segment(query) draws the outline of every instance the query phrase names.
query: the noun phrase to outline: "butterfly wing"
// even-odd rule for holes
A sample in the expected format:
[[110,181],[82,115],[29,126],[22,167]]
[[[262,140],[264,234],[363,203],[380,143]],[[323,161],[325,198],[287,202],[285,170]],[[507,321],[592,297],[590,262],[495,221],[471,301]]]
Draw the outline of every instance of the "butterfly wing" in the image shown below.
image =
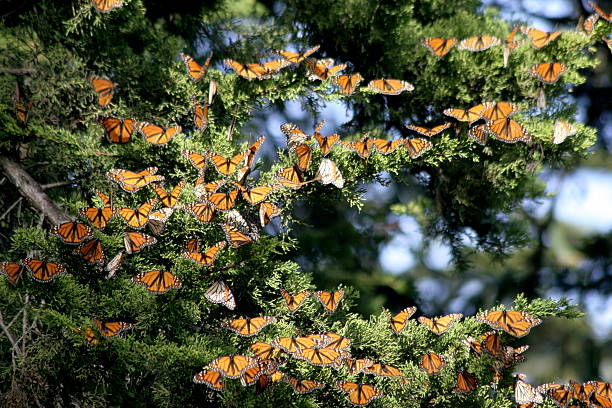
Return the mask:
[[97,101],[99,106],[104,107],[110,103],[113,96],[115,85],[112,81],[105,77],[95,76],[90,76],[89,80],[93,88],[97,95]]
[[98,328],[101,334],[102,334],[106,337],[114,337],[118,335],[124,331],[128,330],[132,328],[132,324],[130,323],[119,321],[111,321],[103,322],[97,319],[93,319]]
[[222,376],[221,372],[214,370],[207,369],[201,371],[194,375],[193,380],[195,383],[207,385],[210,388],[217,391],[223,390],[226,387],[222,380]]
[[291,377],[284,377],[284,380],[289,383],[296,393],[300,394],[304,394],[312,392],[318,390],[325,388],[325,383],[317,381],[311,380],[299,380],[295,378]]
[[295,63],[296,64],[301,62],[319,49],[320,45],[311,48],[305,51],[299,53],[281,50],[273,50],[272,52],[283,57],[287,61],[291,63]]
[[145,287],[149,291],[158,294],[165,293],[172,289],[179,289],[182,285],[180,279],[171,273],[166,271],[158,270],[153,270],[151,271],[144,272],[132,277],[132,282]]
[[532,46],[537,49],[540,49],[547,45],[555,39],[561,34],[561,31],[557,31],[550,33],[538,30],[532,27],[526,27],[522,26],[521,29],[526,35],[530,38]]
[[315,177],[323,184],[332,184],[338,188],[343,188],[344,184],[344,179],[341,173],[335,163],[329,159],[323,158],[320,163],[318,170]]
[[520,141],[527,142],[531,140],[531,136],[522,125],[508,117],[492,121],[487,128],[488,132],[494,139],[508,143],[516,143]]
[[281,289],[281,293],[285,301],[290,312],[295,312],[311,294],[310,290],[306,290],[299,292],[295,295],[290,295],[285,289]]
[[418,321],[425,326],[434,333],[439,335],[447,331],[451,326],[454,322],[462,318],[464,316],[459,313],[457,314],[451,314],[437,318],[430,319],[423,316],[419,317]]
[[123,0],[92,0],[93,5],[96,10],[102,13],[106,13],[111,11],[116,8],[122,7],[123,5]]
[[404,145],[409,154],[409,156],[413,159],[420,157],[424,153],[430,150],[434,146],[431,142],[425,139],[419,138],[413,138],[411,139],[404,139]]
[[341,92],[346,96],[353,94],[356,88],[363,78],[359,73],[348,75],[340,75],[333,78],[332,81],[339,87]]
[[113,117],[98,117],[98,123],[102,125],[107,139],[110,143],[125,144],[129,142],[134,131],[136,122],[132,119],[121,119]]
[[228,309],[233,310],[236,306],[233,294],[228,286],[222,280],[218,280],[209,287],[205,293],[206,298],[213,303],[221,304],[228,308]]
[[22,266],[23,265],[30,271],[32,278],[37,281],[45,283],[49,282],[55,278],[64,274],[67,273],[66,268],[62,265],[52,262],[46,262],[41,260],[29,258],[21,259]]
[[389,95],[398,95],[405,91],[409,92],[414,90],[414,86],[411,84],[405,81],[394,79],[376,79],[378,80],[373,80],[368,83],[368,88],[382,94]]
[[80,223],[76,222],[66,222],[55,226],[49,231],[50,235],[56,236],[62,239],[65,243],[70,244],[81,244],[84,240],[93,236],[93,231],[90,227],[85,224]]
[[434,38],[431,37],[422,39],[421,44],[430,50],[433,55],[440,58],[447,54],[452,48],[455,44],[457,40],[456,38],[447,38],[449,39],[441,38]]
[[331,313],[335,311],[337,308],[344,295],[344,291],[342,290],[333,292],[323,291],[317,291],[314,293],[315,297],[319,300],[327,312]]
[[421,358],[420,362],[419,367],[429,375],[435,375],[439,373],[446,364],[442,357],[437,354],[432,352],[429,352],[424,354]]
[[93,263],[104,264],[106,260],[104,256],[103,249],[100,239],[94,239],[83,243],[78,247],[74,251],[74,253],[82,256],[87,262]]
[[467,371],[461,370],[457,373],[456,386],[454,392],[461,394],[465,394],[473,392],[476,389],[478,382],[475,376]]
[[249,337],[258,334],[263,328],[272,323],[276,322],[276,318],[272,316],[261,316],[263,317],[245,318],[240,318],[225,322],[223,325],[226,328],[233,331],[239,335],[245,337]]
[[485,50],[493,46],[499,45],[501,42],[499,38],[492,36],[479,36],[475,37],[470,37],[463,40],[458,44],[457,48],[461,50],[467,50],[476,52]]
[[128,254],[136,253],[139,252],[146,247],[157,243],[157,239],[154,237],[144,233],[136,232],[124,232],[124,245]]
[[395,315],[391,317],[390,322],[392,330],[397,334],[399,334],[404,330],[407,325],[408,319],[416,312],[417,308],[413,306],[404,309]]
[[0,274],[4,274],[13,285],[16,285],[19,279],[22,275],[26,268],[24,265],[14,263],[6,262],[0,262]]
[[566,70],[567,68],[564,64],[557,62],[552,62],[548,63],[542,63],[535,65],[530,68],[530,73],[541,81],[548,84],[555,83]]

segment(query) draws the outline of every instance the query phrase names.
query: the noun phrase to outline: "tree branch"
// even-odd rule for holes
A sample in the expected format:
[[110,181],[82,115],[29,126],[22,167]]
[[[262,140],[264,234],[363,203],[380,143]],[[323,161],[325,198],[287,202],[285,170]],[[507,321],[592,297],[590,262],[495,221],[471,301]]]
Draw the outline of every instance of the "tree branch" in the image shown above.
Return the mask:
[[36,69],[32,68],[14,68],[0,67],[0,72],[2,72],[19,75],[23,75],[36,72]]
[[37,209],[50,220],[51,224],[59,224],[71,220],[71,218],[59,208],[56,204],[43,190],[38,182],[19,164],[4,156],[0,156],[0,165],[8,178],[17,188],[22,196],[23,196]]
[[42,185],[41,186],[42,190],[46,190],[48,189],[66,185],[76,184],[75,183],[74,181],[61,181],[63,182],[58,182]]

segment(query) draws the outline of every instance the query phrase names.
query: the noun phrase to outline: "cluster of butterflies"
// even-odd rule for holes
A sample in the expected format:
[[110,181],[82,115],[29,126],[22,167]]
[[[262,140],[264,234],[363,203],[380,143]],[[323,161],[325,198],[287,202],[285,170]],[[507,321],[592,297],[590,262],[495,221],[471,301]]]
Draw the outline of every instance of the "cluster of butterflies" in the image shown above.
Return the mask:
[[545,398],[549,399],[556,405],[561,408],[597,407],[608,408],[612,407],[612,384],[604,381],[589,381],[582,383],[570,380],[569,384],[547,383],[534,387],[526,381],[526,374],[519,373],[515,375],[514,395],[515,401],[519,404],[519,408],[531,408],[536,407],[543,403]]

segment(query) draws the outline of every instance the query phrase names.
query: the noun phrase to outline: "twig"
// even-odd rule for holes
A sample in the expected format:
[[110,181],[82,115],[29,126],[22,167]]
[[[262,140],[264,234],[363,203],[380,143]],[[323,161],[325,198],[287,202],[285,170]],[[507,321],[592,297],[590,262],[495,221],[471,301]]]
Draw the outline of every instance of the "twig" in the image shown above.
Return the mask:
[[44,190],[56,187],[67,185],[75,184],[75,182],[73,181],[64,181],[62,182],[58,182],[42,185],[41,186],[42,189]]
[[0,326],[7,337],[11,343],[13,347],[14,351],[16,351],[18,355],[21,355],[21,349],[20,351],[18,345],[13,336],[9,330],[9,329],[5,324],[3,318],[2,312],[0,310]]
[[16,205],[20,203],[20,201],[24,198],[22,197],[21,197],[15,201],[0,217],[0,220],[4,219],[4,218]]
[[0,72],[2,72],[19,75],[23,75],[37,72],[37,70],[33,68],[14,68],[0,67]]
[[232,140],[232,136],[234,129],[236,123],[237,117],[238,106],[234,109],[232,121],[230,126],[228,130],[228,134],[227,136],[228,140]]

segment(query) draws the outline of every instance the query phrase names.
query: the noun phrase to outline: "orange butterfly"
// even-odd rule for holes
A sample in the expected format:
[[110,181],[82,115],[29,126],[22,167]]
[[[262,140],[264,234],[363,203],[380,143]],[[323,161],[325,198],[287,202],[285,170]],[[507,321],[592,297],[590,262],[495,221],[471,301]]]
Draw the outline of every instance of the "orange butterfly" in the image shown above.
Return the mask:
[[510,54],[525,41],[519,40],[515,41],[514,39],[517,32],[518,32],[519,26],[515,25],[513,29],[509,34],[505,42],[504,46],[503,57],[504,63],[504,67],[507,67]]
[[270,222],[272,218],[279,216],[281,212],[279,208],[275,205],[269,202],[261,202],[259,209],[259,213],[260,221],[262,228]]
[[251,237],[234,226],[229,224],[221,224],[226,236],[226,239],[234,249],[250,243],[254,240]]
[[464,316],[460,313],[446,315],[438,318],[430,319],[426,317],[422,316],[418,318],[419,323],[423,324],[425,326],[434,333],[439,335],[447,331],[451,326],[455,322],[461,319]]
[[593,2],[589,2],[588,5],[594,10],[595,10],[600,17],[610,22],[611,20],[612,22],[612,12],[608,13],[607,13],[600,8],[594,3]]
[[187,211],[195,216],[197,220],[203,223],[207,223],[211,221],[215,213],[215,206],[211,203],[207,201],[200,201],[186,204],[183,208],[186,212]]
[[118,215],[132,228],[139,229],[143,228],[147,223],[149,219],[149,214],[157,202],[157,199],[151,199],[146,202],[142,204],[139,208],[135,209],[123,207],[124,208],[118,208],[117,211]]
[[543,402],[541,393],[552,399],[554,403],[560,407],[567,407],[573,398],[573,390],[570,386],[553,383],[549,383],[543,384],[534,389],[531,385],[523,380],[527,377],[523,374],[518,374],[516,379],[515,388],[515,401],[517,398],[517,393],[520,400],[540,403]]
[[188,55],[181,53],[181,58],[182,58],[189,76],[194,82],[200,81],[206,74],[211,61],[212,55],[208,57],[203,66],[196,62],[193,58]]
[[456,386],[454,392],[461,394],[471,393],[477,388],[478,382],[475,376],[467,371],[461,370],[457,373]]
[[368,405],[372,400],[383,396],[383,393],[374,386],[366,384],[362,384],[341,380],[335,382],[335,386],[341,391],[348,394],[347,397],[351,404],[363,406]]
[[276,370],[269,374],[264,374],[259,377],[255,389],[255,393],[260,394],[265,391],[265,389],[271,385],[272,383],[277,382],[283,379],[285,375],[280,371]]
[[366,159],[370,156],[374,146],[374,139],[369,137],[369,133],[366,133],[360,140],[352,142],[346,142],[341,140],[337,141],[343,146],[347,148],[356,152],[361,158]]
[[463,40],[458,44],[457,48],[461,50],[467,50],[476,52],[485,50],[489,48],[500,44],[500,39],[496,37],[492,36],[479,36],[475,37],[470,37]]
[[138,131],[143,137],[145,141],[150,143],[154,145],[163,145],[169,142],[174,136],[182,131],[181,126],[176,126],[167,128],[146,122],[141,122],[138,127]]
[[194,192],[199,199],[206,198],[211,194],[217,191],[219,188],[227,183],[227,179],[222,179],[218,180],[205,184],[204,185],[204,180],[201,175],[196,181],[194,188]]
[[157,235],[161,233],[165,228],[167,219],[174,213],[174,209],[168,207],[164,207],[157,210],[151,211],[148,218],[147,225],[150,229],[153,234]]
[[323,158],[320,162],[320,164],[316,174],[316,178],[323,184],[332,184],[338,188],[343,188],[344,184],[344,179],[336,164],[329,159]]
[[531,136],[522,125],[508,117],[493,121],[489,124],[487,129],[489,134],[496,139],[508,143],[515,143],[519,141],[528,142],[531,140]]
[[391,317],[390,322],[392,330],[397,334],[399,334],[406,328],[408,320],[416,311],[418,309],[414,306],[404,309],[395,315]]
[[285,186],[296,190],[300,188],[305,185],[317,180],[318,179],[313,179],[308,181],[304,181],[304,179],[299,169],[294,165],[293,167],[285,168],[278,171],[275,176],[278,182]]
[[[241,384],[246,387],[257,383],[260,378],[269,374],[276,371],[277,366],[273,360],[262,360],[260,359],[255,366],[248,368],[241,377]],[[262,386],[267,388],[267,384],[263,384]]]
[[335,364],[337,360],[341,357],[341,353],[337,350],[329,347],[321,348],[315,347],[310,348],[304,348],[296,350],[293,354],[294,358],[302,359],[308,362],[313,365],[318,366],[331,366]]
[[414,90],[414,86],[411,84],[405,81],[394,79],[386,79],[381,79],[373,80],[368,83],[368,88],[380,93],[388,95],[398,95],[405,91],[409,92]]
[[117,182],[124,191],[132,193],[137,191],[149,184],[155,182],[164,181],[164,176],[154,174],[158,171],[157,167],[150,167],[138,172],[132,172],[132,171],[114,168],[107,172],[107,177],[111,180]]
[[112,117],[99,117],[98,122],[103,127],[107,140],[112,143],[120,144],[124,144],[129,142],[134,131],[136,123],[136,121],[132,119],[120,119]]
[[446,364],[442,357],[437,354],[433,352],[428,352],[422,356],[420,362],[419,367],[429,375],[434,375],[439,373]]
[[570,123],[565,121],[561,121],[557,120],[554,124],[553,143],[556,144],[560,144],[568,137],[576,134],[576,128]]
[[295,378],[285,376],[283,379],[293,388],[296,393],[300,394],[304,394],[312,392],[316,390],[324,389],[325,383],[313,380],[299,380]]
[[594,393],[595,389],[595,383],[589,382],[582,384],[577,382],[571,379],[569,382],[570,387],[573,389],[573,398],[578,399],[588,405],[589,400],[590,396]]
[[288,66],[291,64],[289,61],[282,59],[278,59],[280,60],[274,60],[267,62],[263,63],[263,67],[267,70],[268,74],[274,74],[278,72],[283,68]]
[[246,165],[250,167],[252,164],[254,160],[255,155],[258,151],[265,140],[265,136],[263,135],[262,135],[251,145],[247,148],[246,152],[247,154],[247,158]]
[[181,154],[188,159],[195,168],[200,171],[200,174],[203,174],[206,169],[207,163],[207,158],[203,155],[194,152],[189,150],[181,150]]
[[297,294],[292,296],[286,290],[281,288],[280,290],[290,312],[295,312],[311,294],[310,290],[305,290],[297,293]]
[[241,190],[236,189],[230,191],[226,193],[217,192],[212,194],[208,197],[208,201],[214,205],[217,210],[222,211],[227,211],[233,208],[239,192]]
[[260,186],[248,189],[239,184],[234,182],[241,192],[244,199],[252,205],[256,205],[261,203],[266,199],[268,195],[272,193],[282,186],[280,184],[268,185]]
[[493,331],[491,332],[485,333],[483,339],[481,343],[481,348],[494,357],[498,356],[502,353],[503,349],[503,345],[501,341],[501,337],[498,332]]
[[305,51],[299,53],[281,50],[273,50],[272,52],[282,57],[286,60],[291,63],[299,63],[306,59],[309,56],[315,52],[320,48],[320,44],[316,46],[311,48]]
[[246,157],[247,153],[246,151],[238,154],[229,159],[215,153],[205,152],[204,155],[207,159],[211,161],[219,173],[225,176],[229,176],[234,173],[236,168],[243,160]]
[[468,135],[478,143],[485,146],[488,133],[488,127],[484,124],[480,124],[469,129],[468,131]]
[[280,348],[274,346],[270,344],[263,342],[257,342],[248,347],[254,352],[256,357],[260,359],[268,359],[277,356],[280,352]]
[[334,349],[341,351],[348,350],[351,344],[351,340],[348,338],[332,332],[327,332],[322,335],[323,339],[323,343],[326,347]]
[[483,119],[488,122],[506,118],[512,114],[516,112],[520,111],[520,107],[512,103],[506,102],[496,102],[494,103],[486,103],[486,108],[481,115]]
[[106,106],[110,103],[113,96],[115,85],[112,81],[105,77],[97,76],[90,76],[88,79],[97,95],[98,101],[98,105],[102,107]]
[[109,12],[112,10],[123,6],[123,0],[92,0],[94,6],[97,11],[104,13]]
[[119,321],[113,321],[103,322],[97,319],[93,319],[99,330],[101,334],[102,334],[106,337],[114,337],[118,335],[122,332],[128,330],[132,328],[132,324],[130,323]]
[[143,272],[131,278],[132,282],[145,287],[149,291],[158,294],[166,293],[168,290],[181,288],[182,284],[178,277],[169,272],[160,270],[150,270],[152,271]]
[[268,69],[264,66],[260,64],[256,63],[248,64],[243,64],[239,62],[229,59],[224,59],[223,61],[225,65],[226,65],[233,69],[237,74],[250,81],[254,79],[262,80],[270,78],[270,73]]
[[450,108],[443,111],[444,114],[452,117],[459,121],[467,122],[472,123],[478,120],[482,117],[482,112],[489,108],[489,104],[479,104],[468,109]]
[[343,360],[343,361],[346,366],[351,374],[357,374],[364,371],[364,369],[368,368],[374,364],[374,362],[368,358],[347,358]]
[[207,128],[208,124],[208,119],[209,105],[204,103],[204,107],[200,105],[195,97],[193,96],[192,101],[194,105],[194,122],[198,130],[203,131]]
[[203,370],[195,374],[193,378],[193,382],[200,384],[204,384],[214,390],[219,391],[225,388],[225,384],[221,381],[222,375],[219,371],[207,369],[208,370]]
[[440,58],[447,54],[452,48],[455,44],[457,40],[456,38],[447,38],[449,39],[441,38],[435,38],[429,37],[421,40],[421,44],[429,49],[434,56]]
[[23,101],[17,100],[15,100],[16,115],[18,120],[23,124],[27,122],[32,105],[31,101],[29,102],[27,108]]
[[363,372],[367,374],[372,374],[378,376],[393,378],[394,377],[404,377],[404,374],[400,370],[395,367],[381,363],[375,363],[368,367],[363,369]]
[[404,145],[409,154],[409,156],[413,159],[420,157],[424,153],[430,150],[434,146],[431,142],[425,139],[419,138],[413,138],[411,139],[404,139]]
[[310,136],[305,133],[296,125],[292,123],[288,122],[281,125],[280,126],[281,131],[285,134],[287,141],[287,145],[290,150],[294,150],[298,146],[306,142],[310,137]]
[[21,259],[21,264],[23,265],[30,271],[32,278],[40,282],[46,283],[52,280],[56,277],[68,273],[64,266],[53,262],[47,262],[36,259],[29,258]]
[[93,231],[90,227],[85,224],[80,223],[76,222],[66,222],[55,226],[49,231],[50,235],[56,236],[62,239],[65,243],[72,244],[78,244],[82,242],[87,238],[93,237]]
[[589,383],[593,384],[595,388],[591,397],[591,401],[603,407],[608,408],[612,407],[612,384],[602,381],[590,381]]
[[342,290],[333,292],[323,291],[315,291],[314,295],[321,303],[327,312],[331,313],[336,310],[344,295],[344,291]]
[[386,155],[393,153],[398,147],[404,143],[404,139],[389,140],[377,138],[372,138],[374,146],[379,153]]
[[258,334],[262,329],[268,325],[276,322],[276,318],[272,316],[261,316],[263,317],[245,318],[240,318],[224,322],[222,326],[228,329],[233,331],[239,335],[245,337],[249,337]]
[[217,280],[209,287],[205,293],[205,297],[212,303],[221,304],[228,308],[228,309],[232,310],[236,307],[235,300],[233,294],[227,284],[221,280]]
[[239,355],[228,355],[219,357],[208,364],[209,368],[220,372],[224,376],[228,378],[238,378],[243,375],[246,370],[256,365],[258,361],[254,358],[249,356]]
[[146,247],[157,243],[157,239],[154,237],[144,233],[138,232],[124,232],[124,243],[127,253],[130,254],[139,252]]
[[195,262],[201,266],[209,266],[213,264],[217,257],[219,252],[227,245],[226,241],[220,241],[215,244],[202,253],[198,250],[188,251],[184,251],[181,255],[185,258],[191,260]]
[[340,140],[340,136],[337,134],[335,134],[325,137],[315,130],[313,137],[317,142],[319,146],[321,153],[324,157],[328,155],[331,151],[332,147]]
[[162,204],[166,207],[170,208],[174,208],[176,205],[180,196],[182,190],[186,184],[186,180],[181,180],[178,185],[173,188],[169,193],[164,188],[157,184],[153,183],[152,182],[151,186],[161,200]]
[[312,348],[318,346],[317,342],[311,338],[307,337],[298,337],[294,338],[288,337],[276,338],[272,343],[272,346],[279,348],[291,354],[298,352],[303,349],[308,348]]
[[599,18],[599,14],[592,14],[586,19],[585,20],[582,26],[585,32],[589,35],[591,35],[594,30],[594,29]]
[[410,125],[406,125],[406,129],[407,128],[428,137],[431,137],[436,135],[447,129],[452,126],[452,124],[448,122],[444,123],[444,124],[436,126],[432,128],[427,128],[419,126]]
[[100,209],[93,207],[86,207],[79,209],[79,214],[80,214],[89,220],[90,223],[96,228],[101,230],[104,229],[110,220],[115,214],[115,208],[111,206],[110,199],[106,195],[99,191],[95,190],[97,195],[101,198],[105,207]]
[[309,72],[308,78],[312,80],[320,79],[321,80],[327,80],[346,68],[346,64],[333,65],[335,60],[331,59],[325,59],[321,60],[311,59],[306,60],[306,65]]
[[567,68],[564,64],[557,62],[552,62],[548,63],[542,63],[535,65],[530,68],[530,73],[537,78],[543,82],[548,84],[556,82],[560,77],[566,70]]
[[302,172],[306,172],[310,165],[312,155],[312,151],[307,144],[300,144],[295,147],[294,152],[298,160],[296,164],[297,168]]
[[534,28],[530,27],[521,26],[521,30],[530,38],[532,46],[537,49],[540,49],[547,45],[561,34],[561,31],[557,31],[550,33],[541,31]]
[[356,88],[363,78],[359,73],[348,75],[340,75],[332,78],[332,82],[337,85],[342,93],[346,96],[353,94]]
[[25,269],[25,266],[14,263],[6,262],[0,262],[0,273],[5,275],[12,284],[16,285],[18,281]]
[[513,310],[494,310],[480,313],[476,315],[476,319],[481,322],[485,323],[495,329],[500,329],[505,331],[515,337],[522,337],[528,334],[531,328],[540,324],[541,320],[528,314],[525,312]]
[[73,253],[80,255],[86,260],[91,263],[97,263],[102,264],[106,261],[104,256],[103,249],[100,239],[94,239],[87,242],[85,242],[75,249]]

